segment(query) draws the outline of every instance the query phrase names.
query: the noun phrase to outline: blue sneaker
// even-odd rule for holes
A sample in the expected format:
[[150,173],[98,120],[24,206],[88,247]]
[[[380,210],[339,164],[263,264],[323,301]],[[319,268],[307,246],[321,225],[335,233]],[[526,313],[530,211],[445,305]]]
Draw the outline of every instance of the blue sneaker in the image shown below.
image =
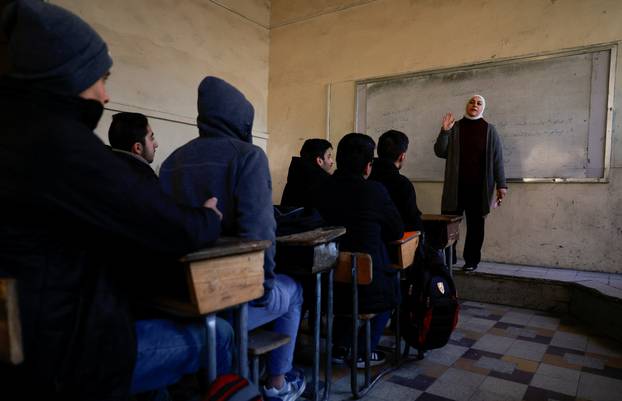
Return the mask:
[[285,385],[280,389],[273,388],[267,389],[264,385],[263,390],[265,401],[294,401],[300,397],[306,388],[306,383],[304,375],[302,371],[294,369],[285,375]]

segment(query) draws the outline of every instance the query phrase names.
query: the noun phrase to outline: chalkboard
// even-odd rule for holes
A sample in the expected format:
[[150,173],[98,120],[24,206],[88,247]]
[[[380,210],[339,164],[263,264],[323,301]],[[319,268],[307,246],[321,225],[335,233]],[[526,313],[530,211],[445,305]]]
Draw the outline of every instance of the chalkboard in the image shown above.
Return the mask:
[[403,173],[414,181],[442,181],[445,160],[435,157],[433,146],[440,129],[442,116],[447,112],[452,112],[457,120],[463,116],[467,100],[474,94],[480,94],[486,98],[485,119],[496,126],[503,144],[506,178],[512,180],[535,181],[597,181],[606,178],[610,145],[611,103],[610,93],[615,47],[600,48],[552,56],[526,58],[390,78],[357,82],[357,131],[366,133],[376,139],[386,130],[395,129],[405,132],[411,140]]

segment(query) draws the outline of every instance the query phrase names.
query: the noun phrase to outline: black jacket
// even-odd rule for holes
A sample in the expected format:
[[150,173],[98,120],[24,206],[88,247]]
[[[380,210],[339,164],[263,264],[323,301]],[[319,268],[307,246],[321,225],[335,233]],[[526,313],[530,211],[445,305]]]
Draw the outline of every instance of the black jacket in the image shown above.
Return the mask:
[[148,178],[154,180],[157,184],[158,178],[155,172],[149,165],[147,162],[140,159],[135,155],[129,152],[113,148],[110,148],[114,155],[128,165],[132,169]]
[[[337,170],[320,193],[316,193],[315,204],[325,220],[331,225],[345,226],[347,231],[340,241],[340,250],[370,253],[373,261],[373,282],[369,285],[359,287],[359,309],[361,313],[372,313],[390,310],[400,302],[400,293],[395,270],[388,266],[390,263],[385,243],[401,238],[403,234],[403,225],[398,212],[383,185],[377,182],[366,180],[360,175],[345,174]],[[349,285],[335,284],[335,309],[340,312],[349,311],[351,307]]]
[[406,177],[400,174],[398,169],[392,161],[378,158],[374,160],[372,171],[369,179],[380,182],[386,187],[390,196],[398,210],[403,220],[406,231],[423,231],[423,226],[421,218],[421,211],[418,209],[415,189],[411,181]]
[[299,157],[293,157],[290,164],[288,172],[287,182],[285,186],[281,200],[281,206],[312,206],[311,203],[313,192],[318,191],[323,191],[323,187],[331,175],[317,165]]
[[[132,289],[121,266],[128,249],[137,254],[161,258],[176,258],[217,238],[220,224],[218,217],[206,209],[181,208],[161,191],[158,185],[119,161],[92,132],[104,109],[98,102],[74,97],[64,97],[34,90],[29,84],[3,77],[0,84],[0,275],[17,278],[25,358],[21,371],[24,382],[19,389],[24,399],[30,394],[36,399],[92,400],[127,399],[135,357],[134,325],[127,308],[128,291]],[[144,272],[152,275],[153,266],[146,263]],[[149,282],[146,273],[142,286]]]

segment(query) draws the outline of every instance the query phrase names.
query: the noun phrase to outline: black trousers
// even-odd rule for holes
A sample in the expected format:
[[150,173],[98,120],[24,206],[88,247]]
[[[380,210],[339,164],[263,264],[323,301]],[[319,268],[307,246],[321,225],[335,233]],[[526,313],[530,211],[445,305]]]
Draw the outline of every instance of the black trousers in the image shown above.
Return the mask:
[[[485,217],[482,212],[481,199],[482,189],[475,187],[467,188],[460,188],[458,199],[458,210],[450,211],[442,211],[443,214],[465,215],[466,219],[466,235],[464,247],[463,256],[466,265],[472,266],[476,267],[481,260],[481,249],[483,244],[485,232]],[[452,263],[456,263],[457,254],[456,249],[457,241],[453,246],[453,259]]]

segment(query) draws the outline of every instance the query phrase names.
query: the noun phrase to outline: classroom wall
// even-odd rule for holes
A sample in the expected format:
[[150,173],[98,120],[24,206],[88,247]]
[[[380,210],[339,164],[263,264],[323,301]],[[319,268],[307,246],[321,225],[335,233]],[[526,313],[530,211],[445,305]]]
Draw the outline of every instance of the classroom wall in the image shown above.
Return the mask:
[[90,23],[108,44],[114,63],[108,85],[111,100],[96,131],[107,143],[107,131],[113,114],[118,111],[135,111],[147,114],[159,144],[153,167],[157,170],[161,162],[175,149],[198,135],[195,124],[197,87],[203,77],[213,75],[223,78],[241,90],[255,107],[254,142],[265,149],[268,141],[267,114],[269,37],[270,0],[110,0],[104,1],[52,0],[51,2],[72,10]]
[[[618,41],[622,40],[622,3],[618,0],[526,0],[519,3],[512,0],[411,0],[332,1],[272,0],[268,130],[270,134],[269,155],[273,177],[275,202],[279,202],[291,156],[297,153],[303,141],[311,137],[327,137],[336,145],[341,136],[354,129],[354,82],[361,79],[443,68]],[[507,201],[489,216],[482,259],[491,261],[622,273],[622,121],[614,113],[610,181],[604,184],[511,184]],[[416,183],[419,205],[425,213],[440,213],[441,183]],[[622,61],[618,55],[614,106],[617,110],[622,104]],[[429,116],[440,121],[442,116]]]

